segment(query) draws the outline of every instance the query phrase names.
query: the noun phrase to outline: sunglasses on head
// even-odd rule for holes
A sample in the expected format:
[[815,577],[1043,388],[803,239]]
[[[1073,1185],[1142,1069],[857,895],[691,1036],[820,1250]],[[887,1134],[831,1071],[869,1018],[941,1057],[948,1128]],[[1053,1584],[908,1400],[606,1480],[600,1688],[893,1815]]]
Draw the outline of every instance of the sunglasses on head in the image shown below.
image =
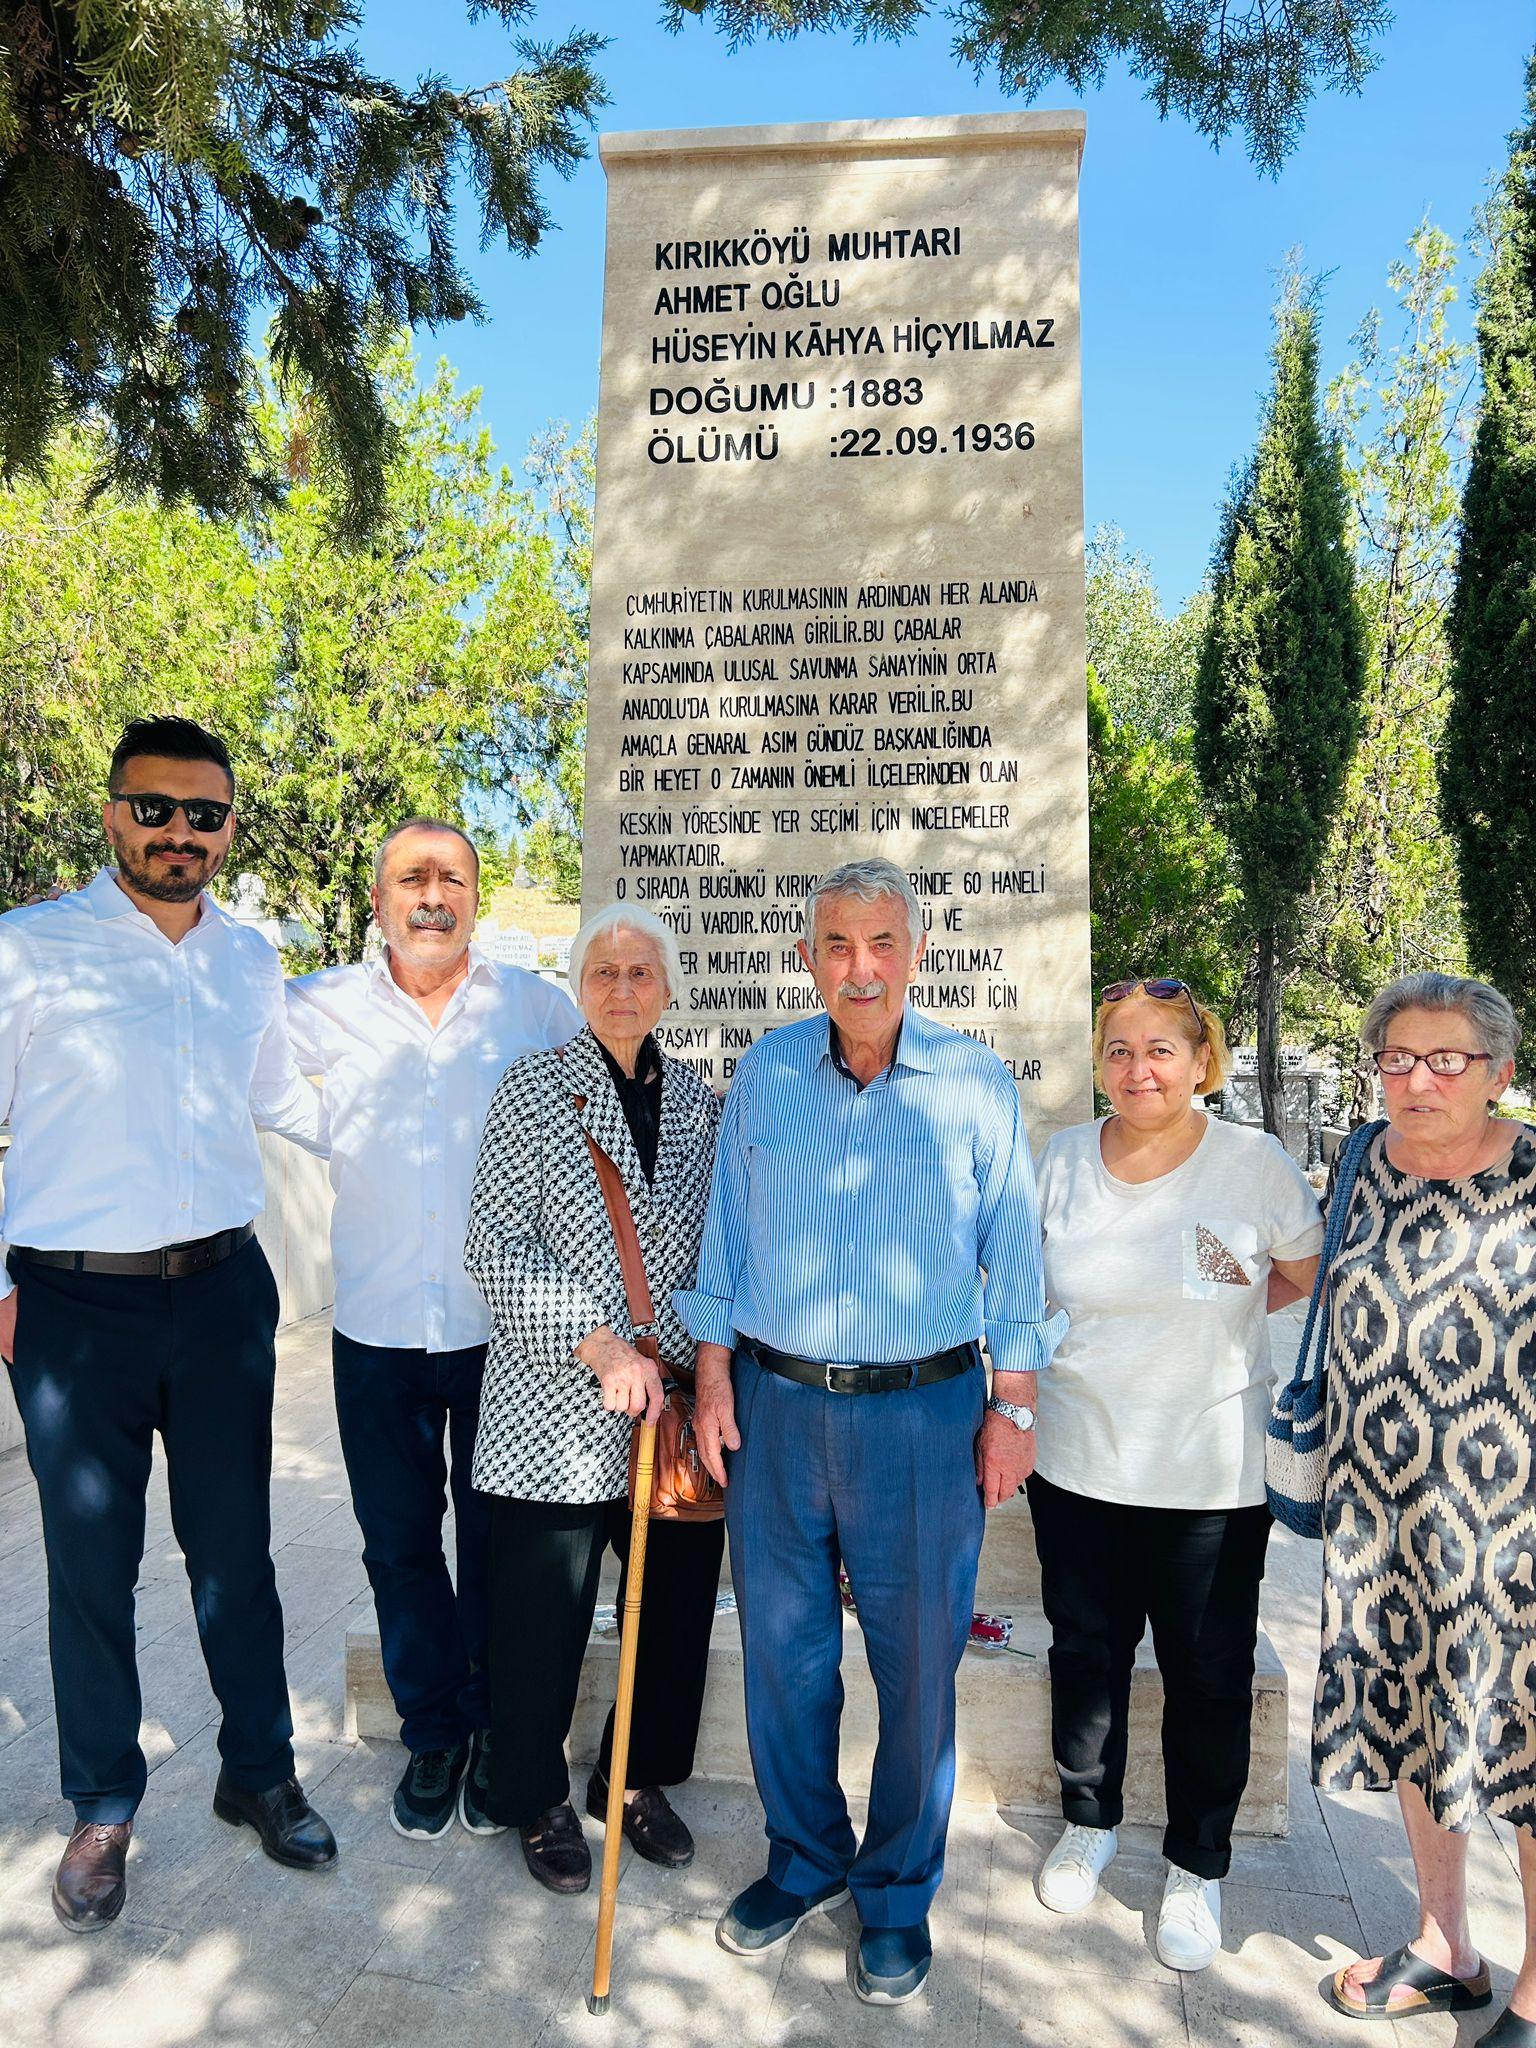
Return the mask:
[[1138,978],[1114,982],[1103,987],[1100,993],[1100,1002],[1111,1003],[1126,1000],[1141,991],[1154,1000],[1171,1001],[1181,996],[1187,1000],[1203,1038],[1204,1024],[1192,991],[1186,982],[1175,978]]
[[179,799],[159,793],[141,793],[125,794],[111,793],[110,801],[128,805],[135,821],[139,826],[157,829],[169,824],[179,809],[184,815],[188,828],[196,833],[210,835],[222,830],[234,807],[232,802],[208,799]]

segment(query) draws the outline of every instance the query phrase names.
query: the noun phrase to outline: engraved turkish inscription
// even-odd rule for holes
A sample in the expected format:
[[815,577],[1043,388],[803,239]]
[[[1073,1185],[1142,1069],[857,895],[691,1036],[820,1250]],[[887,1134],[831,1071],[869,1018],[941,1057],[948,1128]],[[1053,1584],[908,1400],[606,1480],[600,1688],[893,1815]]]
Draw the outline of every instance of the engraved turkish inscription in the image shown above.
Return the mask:
[[584,910],[617,898],[657,910],[677,931],[686,977],[660,1036],[720,1086],[758,1034],[819,1006],[796,949],[803,892],[827,866],[874,851],[900,862],[930,910],[926,952],[911,993],[914,1005],[993,1046],[1012,1069],[1036,1135],[1092,1112],[1085,1038],[1089,1004],[1076,195],[1080,116],[1028,115],[606,138],[609,193],[586,799]]

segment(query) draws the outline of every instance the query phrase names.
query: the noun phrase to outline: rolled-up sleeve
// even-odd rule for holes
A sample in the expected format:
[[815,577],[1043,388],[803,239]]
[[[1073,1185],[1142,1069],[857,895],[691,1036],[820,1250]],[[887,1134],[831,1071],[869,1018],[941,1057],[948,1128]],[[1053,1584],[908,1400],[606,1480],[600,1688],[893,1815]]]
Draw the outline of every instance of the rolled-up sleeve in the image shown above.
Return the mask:
[[489,1111],[480,1146],[469,1211],[463,1264],[482,1292],[493,1317],[523,1359],[551,1366],[569,1364],[582,1371],[573,1351],[596,1329],[608,1323],[622,1336],[628,1336],[628,1319],[612,1316],[589,1286],[549,1251],[543,1240],[543,1133],[546,1110],[525,1062],[518,1062],[503,1076]]
[[1065,1313],[1048,1314],[1035,1173],[1016,1088],[1003,1070],[990,1091],[978,1138],[978,1264],[984,1271],[983,1322],[993,1367],[1002,1372],[1044,1372],[1068,1325]]
[[712,1343],[730,1347],[734,1343],[737,1290],[747,1251],[748,1161],[743,1136],[747,1084],[740,1074],[728,1093],[720,1123],[710,1193],[693,1288],[673,1291],[673,1305],[695,1343]]

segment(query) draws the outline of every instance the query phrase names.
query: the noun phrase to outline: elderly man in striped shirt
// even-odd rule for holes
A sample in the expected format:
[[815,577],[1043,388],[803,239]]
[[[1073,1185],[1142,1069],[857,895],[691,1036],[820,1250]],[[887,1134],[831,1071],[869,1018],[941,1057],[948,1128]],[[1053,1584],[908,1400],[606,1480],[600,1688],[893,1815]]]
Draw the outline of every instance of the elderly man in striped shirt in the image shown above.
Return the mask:
[[[1048,1363],[1057,1331],[1046,1315],[1033,1169],[1014,1082],[992,1051],[912,1009],[905,997],[925,944],[921,907],[904,872],[873,858],[832,869],[809,894],[800,950],[827,1011],[767,1033],[741,1062],[726,1103],[695,1287],[674,1297],[699,1346],[697,1424],[701,1453],[726,1489],[733,1580],[741,1610],[749,1740],[770,1843],[768,1872],[733,1901],[717,1928],[726,1949],[752,1957],[778,1946],[806,1914],[854,1896],[861,1923],[855,1990],[868,2003],[899,2003],[919,1992],[932,1960],[926,1914],[940,1883],[954,1775],[955,1672],[968,1635],[985,1508],[1013,1496],[1032,1469],[1035,1374]],[[880,1729],[864,1836],[857,1848],[837,1773],[842,1633],[838,1561],[848,1569],[879,1699]],[[995,1369],[988,1400],[978,1346],[984,1330]]]

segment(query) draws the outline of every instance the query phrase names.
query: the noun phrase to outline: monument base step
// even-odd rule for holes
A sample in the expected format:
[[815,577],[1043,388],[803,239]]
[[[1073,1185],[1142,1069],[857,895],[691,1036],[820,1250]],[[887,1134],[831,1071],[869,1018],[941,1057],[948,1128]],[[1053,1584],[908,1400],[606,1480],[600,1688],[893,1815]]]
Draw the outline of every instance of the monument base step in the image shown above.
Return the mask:
[[[968,1649],[958,1672],[958,1747],[956,1795],[960,1800],[1053,1815],[1061,1810],[1049,1739],[1048,1625],[1038,1610],[1015,1613],[1013,1643],[1007,1651]],[[1237,1829],[1249,1835],[1278,1836],[1287,1832],[1287,1684],[1284,1670],[1267,1638],[1260,1634],[1254,1687],[1252,1765]],[[737,1615],[725,1611],[716,1620],[695,1769],[706,1778],[751,1780],[742,1691],[742,1656]],[[1134,1822],[1162,1822],[1163,1796],[1160,1738],[1163,1687],[1149,1646],[1137,1658],[1132,1687],[1129,1760],[1125,1790],[1126,1818]],[[877,1731],[876,1700],[857,1619],[845,1616],[841,1777],[849,1793],[866,1793]],[[398,1740],[399,1721],[384,1680],[376,1629],[361,1626],[348,1631],[346,1650],[346,1724],[349,1735],[374,1740]],[[595,1756],[604,1721],[614,1696],[619,1649],[617,1635],[594,1632],[585,1662],[569,1747],[573,1759],[584,1762]]]

